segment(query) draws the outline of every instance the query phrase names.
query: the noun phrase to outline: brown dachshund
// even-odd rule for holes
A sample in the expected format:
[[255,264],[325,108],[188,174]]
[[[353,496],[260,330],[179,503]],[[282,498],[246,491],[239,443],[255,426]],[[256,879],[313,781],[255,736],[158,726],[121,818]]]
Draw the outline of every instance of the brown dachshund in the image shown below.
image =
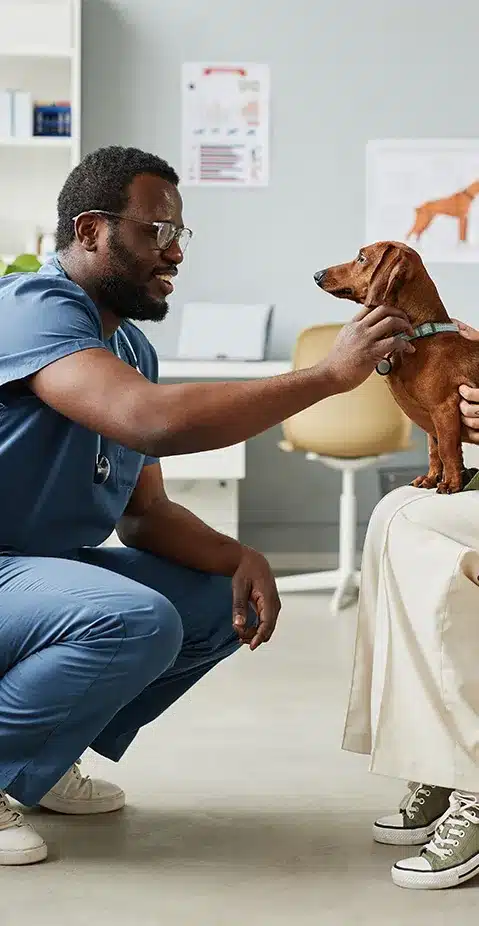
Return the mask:
[[435,217],[439,215],[446,215],[457,219],[460,242],[467,242],[468,222],[468,217],[472,202],[479,193],[479,181],[476,181],[463,190],[445,198],[426,202],[417,208],[415,221],[407,236],[408,239],[415,235],[418,242],[423,233],[430,225]]
[[[453,331],[437,333],[414,341],[415,353],[398,353],[392,358],[392,370],[386,378],[394,397],[407,416],[429,434],[429,472],[414,481],[413,485],[424,488],[435,488],[442,494],[459,492],[463,486],[463,458],[462,453],[459,385],[476,386],[479,382],[479,343],[464,339],[459,333]],[[414,328],[426,322],[451,323],[450,319],[435,286],[417,252],[405,244],[394,242],[380,242],[363,248],[353,261],[324,270],[315,275],[316,282],[324,290],[340,298],[348,299],[371,308],[381,305],[400,308],[408,317]]]

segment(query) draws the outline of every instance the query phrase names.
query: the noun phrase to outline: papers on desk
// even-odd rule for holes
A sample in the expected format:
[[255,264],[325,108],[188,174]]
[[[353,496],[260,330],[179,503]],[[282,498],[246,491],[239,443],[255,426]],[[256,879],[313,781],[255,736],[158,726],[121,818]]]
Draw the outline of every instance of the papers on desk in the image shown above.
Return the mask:
[[260,304],[253,305],[235,304],[187,303],[184,307],[182,318],[177,356],[181,359],[200,360],[233,360],[246,361],[263,360],[267,354],[273,311],[273,306]]

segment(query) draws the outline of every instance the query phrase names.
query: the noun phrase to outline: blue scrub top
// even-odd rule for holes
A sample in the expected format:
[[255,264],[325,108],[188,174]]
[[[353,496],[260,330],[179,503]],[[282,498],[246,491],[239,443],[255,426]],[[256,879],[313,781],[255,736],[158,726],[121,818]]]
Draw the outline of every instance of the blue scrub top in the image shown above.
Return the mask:
[[[45,404],[21,381],[60,358],[84,349],[101,348],[114,352],[113,342],[104,339],[98,309],[83,289],[69,279],[55,256],[36,273],[11,274],[0,280],[0,550],[32,555],[60,555],[82,547],[99,545],[110,535],[127,505],[143,465],[157,462],[157,458],[148,457],[102,437],[101,451],[111,462],[111,474],[103,485],[94,484],[94,475],[98,438],[97,434],[71,421]],[[139,369],[151,382],[158,382],[158,363],[155,350],[142,331],[129,321],[121,325],[133,349]],[[118,340],[121,359],[133,366],[136,361],[121,335]]]

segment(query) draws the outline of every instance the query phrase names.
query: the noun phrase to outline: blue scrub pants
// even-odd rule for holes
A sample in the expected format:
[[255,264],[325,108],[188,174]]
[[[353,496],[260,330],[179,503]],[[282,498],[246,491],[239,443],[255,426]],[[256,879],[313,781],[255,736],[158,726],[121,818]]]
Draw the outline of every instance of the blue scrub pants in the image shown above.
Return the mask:
[[117,762],[133,740],[140,727],[154,720],[222,659],[240,646],[232,625],[231,579],[192,570],[133,548],[85,548],[67,558],[0,556],[0,788],[27,806],[36,804],[88,747]]

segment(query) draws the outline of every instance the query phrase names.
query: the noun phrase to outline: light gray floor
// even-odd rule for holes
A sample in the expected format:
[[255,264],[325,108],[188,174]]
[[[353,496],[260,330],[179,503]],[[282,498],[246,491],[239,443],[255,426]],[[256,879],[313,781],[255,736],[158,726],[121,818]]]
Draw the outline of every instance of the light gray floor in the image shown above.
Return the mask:
[[113,926],[325,926],[353,926],[357,920],[369,924],[440,926],[446,923],[477,924],[479,878],[460,889],[438,893],[401,891],[390,883],[389,868],[399,852],[372,844],[370,824],[376,814],[393,810],[404,791],[404,784],[368,775],[366,759],[342,752],[340,747],[354,632],[354,612],[344,612],[338,620],[329,617],[327,596],[285,596],[281,624],[274,641],[254,654],[244,651],[220,667],[159,721],[144,730],[119,766],[87,755],[84,766],[117,780],[128,792],[129,804],[125,812],[96,818],[70,818],[34,811],[30,817],[49,843],[50,861],[30,868],[0,870],[0,926]]

